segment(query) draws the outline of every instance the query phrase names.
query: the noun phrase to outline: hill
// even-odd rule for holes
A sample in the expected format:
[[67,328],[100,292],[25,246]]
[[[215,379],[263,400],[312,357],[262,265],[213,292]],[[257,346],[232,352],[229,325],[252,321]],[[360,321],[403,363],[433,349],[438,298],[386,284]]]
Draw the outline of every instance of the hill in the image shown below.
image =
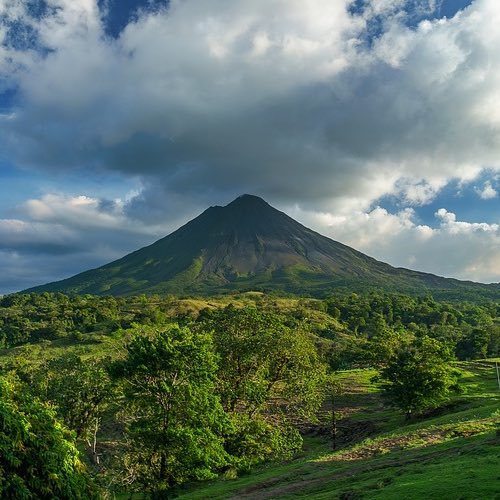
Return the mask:
[[[406,422],[401,414],[385,406],[378,387],[372,380],[375,370],[369,368],[339,371],[337,375],[343,391],[336,401],[338,438],[336,451],[332,451],[329,436],[329,407],[325,407],[320,423],[306,429],[303,450],[293,460],[269,462],[256,466],[240,477],[225,477],[212,481],[187,485],[176,492],[177,497],[191,500],[240,498],[253,499],[275,498],[354,499],[401,499],[442,498],[471,500],[498,498],[499,485],[498,470],[498,452],[499,438],[496,430],[500,424],[499,395],[495,372],[494,359],[456,363],[455,367],[461,371],[464,392],[443,406],[412,422]],[[95,335],[94,340],[90,334],[85,342],[60,339],[42,344],[0,351],[0,366],[17,358],[21,364],[34,367],[53,358],[79,355],[85,360],[93,360],[108,355],[115,357],[121,353],[122,337]],[[99,436],[99,447],[104,453],[103,460],[119,451],[119,428],[106,420]],[[124,492],[116,498],[148,498],[147,494]]]
[[278,290],[296,294],[323,295],[340,288],[359,291],[374,288],[411,293],[425,293],[431,290],[437,295],[444,294],[449,297],[480,296],[498,296],[500,288],[499,284],[487,285],[461,281],[390,266],[307,228],[256,196],[242,195],[225,207],[217,206],[211,207],[176,231],[152,244],[99,268],[87,271],[67,279],[28,289],[29,292],[55,291],[67,293],[108,295],[129,295],[141,293],[163,293],[208,295],[237,290]]

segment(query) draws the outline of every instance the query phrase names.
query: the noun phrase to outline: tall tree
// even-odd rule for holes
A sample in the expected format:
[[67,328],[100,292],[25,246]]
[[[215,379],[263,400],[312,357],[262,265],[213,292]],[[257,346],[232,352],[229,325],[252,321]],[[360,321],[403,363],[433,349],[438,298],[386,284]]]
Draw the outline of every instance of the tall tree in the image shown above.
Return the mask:
[[283,318],[275,314],[261,312],[252,307],[239,309],[229,305],[223,310],[215,311],[202,327],[213,331],[216,350],[221,359],[218,375],[218,388],[224,408],[231,412],[237,410],[251,415],[259,413],[271,414],[281,409],[295,416],[313,414],[321,402],[321,389],[326,368],[319,358],[314,344],[310,335],[297,324],[293,329],[286,325]]
[[227,458],[220,435],[225,424],[225,415],[218,399],[214,394],[214,388],[217,366],[210,335],[194,333],[187,328],[171,325],[163,327],[138,327],[131,341],[126,347],[126,358],[114,364],[114,373],[123,379],[125,396],[130,415],[128,431],[131,442],[127,458],[130,473],[139,482],[151,489],[162,490],[192,479],[205,479],[214,477],[214,472],[226,463]]
[[298,326],[290,328],[279,315],[261,312],[251,307],[239,309],[229,305],[223,310],[213,312],[201,321],[199,328],[213,331],[215,345],[221,361],[219,366],[217,389],[224,407],[235,425],[235,433],[226,439],[228,450],[245,461],[256,462],[275,455],[288,456],[301,447],[302,440],[293,425],[314,416],[322,402],[325,366],[319,358],[314,344],[309,334]]
[[112,402],[113,388],[106,368],[110,362],[109,358],[101,359],[83,359],[74,353],[52,360],[40,371],[44,378],[39,383],[44,399],[55,405],[58,415],[68,427],[76,432],[76,436],[86,441],[95,463],[99,463],[99,457],[97,447],[97,436],[102,418]]

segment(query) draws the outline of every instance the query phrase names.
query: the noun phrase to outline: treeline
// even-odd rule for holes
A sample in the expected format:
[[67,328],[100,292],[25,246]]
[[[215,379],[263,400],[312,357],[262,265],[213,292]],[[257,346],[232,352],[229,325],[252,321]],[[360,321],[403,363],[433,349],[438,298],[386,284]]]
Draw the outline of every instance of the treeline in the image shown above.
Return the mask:
[[[329,298],[324,303],[327,312],[344,326],[346,331],[324,329],[319,335],[332,340],[332,363],[335,368],[348,368],[357,363],[362,365],[371,364],[375,345],[391,344],[391,339],[400,339],[406,336],[421,338],[425,336],[438,340],[449,348],[459,360],[468,360],[499,356],[500,349],[500,303],[490,302],[482,304],[438,302],[431,297],[416,298],[398,294],[372,293],[365,295],[353,294]],[[357,342],[353,343],[350,335],[357,337]],[[389,354],[382,349],[381,356]]]
[[[415,298],[406,295],[373,292],[368,294],[343,294],[323,300],[309,299],[280,299],[263,295],[235,296],[235,302],[240,301],[240,305],[253,305],[260,310],[285,315],[290,326],[300,322],[322,338],[329,340],[334,351],[332,362],[335,368],[346,368],[365,363],[362,351],[364,340],[370,340],[389,330],[398,336],[407,332],[420,336],[429,336],[448,344],[459,360],[476,359],[498,355],[500,340],[500,303],[491,301],[479,304],[466,302],[452,303],[437,301],[430,297]],[[72,337],[75,341],[87,334],[97,333],[107,335],[135,324],[153,324],[164,321],[188,322],[207,312],[224,306],[232,297],[206,301],[154,296],[122,297],[70,296],[49,293],[12,295],[0,298],[0,348],[7,348],[40,341]],[[357,340],[354,347],[352,340],[353,335]]]
[[6,296],[0,299],[0,348],[11,347],[43,340],[53,340],[71,336],[75,338],[86,333],[98,333],[109,334],[121,328],[128,328],[134,323],[144,323],[157,321],[161,318],[158,308],[155,304],[161,299],[154,300],[152,298],[140,297],[128,298],[100,297],[88,295],[78,296],[67,296],[62,293],[18,294]]

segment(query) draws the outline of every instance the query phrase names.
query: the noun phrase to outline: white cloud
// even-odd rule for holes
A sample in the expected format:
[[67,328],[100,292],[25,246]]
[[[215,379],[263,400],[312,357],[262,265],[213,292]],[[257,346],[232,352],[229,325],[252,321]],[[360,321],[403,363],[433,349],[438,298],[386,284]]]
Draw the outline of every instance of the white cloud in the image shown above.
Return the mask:
[[[454,220],[449,212],[438,211],[436,229],[418,223],[410,208],[396,214],[369,208],[383,196],[394,195],[411,207],[430,203],[452,179],[470,183],[486,169],[500,171],[500,6],[496,0],[477,0],[451,19],[426,20],[411,28],[406,25],[409,4],[415,12],[424,13],[436,6],[436,1],[371,0],[362,14],[349,13],[351,1],[297,0],[173,0],[168,8],[140,14],[115,40],[105,36],[96,0],[49,0],[49,11],[40,18],[31,15],[24,0],[0,0],[0,88],[18,88],[16,106],[0,118],[0,156],[14,164],[49,170],[112,170],[142,179],[143,191],[131,200],[107,202],[91,197],[48,195],[28,201],[19,209],[17,222],[2,222],[5,241],[13,235],[56,234],[82,245],[110,238],[109,248],[131,249],[132,243],[165,230],[162,220],[176,224],[206,205],[223,203],[244,192],[256,193],[285,207],[297,202],[303,210],[324,215],[313,217],[319,229],[324,221],[344,241],[383,260],[453,276],[489,280],[498,279],[498,228],[493,224],[476,224]],[[15,20],[22,20],[31,30],[37,46],[20,49],[8,42],[8,32]],[[497,189],[488,180],[477,192],[482,199],[494,198]],[[379,33],[367,43],[376,25]]]
[[441,222],[441,228],[446,229],[449,234],[457,234],[462,233],[466,234],[482,232],[498,234],[500,226],[498,224],[478,223],[472,223],[461,221],[457,221],[455,213],[449,212],[445,208],[441,208],[434,214]]
[[414,209],[408,208],[394,214],[380,207],[367,212],[359,212],[347,217],[336,217],[326,213],[304,212],[296,208],[294,214],[300,220],[322,233],[396,267],[403,267],[459,279],[486,282],[500,282],[500,224],[495,224],[466,222],[457,220],[456,214],[441,208],[435,214],[438,225],[434,228],[417,222]]
[[400,196],[408,203],[415,205],[425,205],[433,201],[439,192],[447,183],[446,178],[439,178],[421,179],[414,178],[412,179],[400,179],[397,184]]
[[[435,2],[372,1],[361,15],[348,12],[349,1],[287,0],[224,2],[220,0],[171,1],[170,8],[142,14],[115,41],[105,37],[95,1],[51,0],[55,13],[31,22],[39,35],[39,43],[53,50],[45,57],[32,57],[21,72],[3,74],[21,89],[23,101],[11,118],[0,120],[2,150],[17,162],[54,168],[92,166],[145,176],[145,185],[162,183],[166,191],[191,196],[209,189],[218,197],[252,191],[287,202],[298,199],[322,209],[365,209],[381,195],[398,194],[415,205],[428,203],[451,178],[472,179],[487,165],[494,170],[499,168],[500,138],[500,65],[495,63],[500,45],[500,9],[494,0],[478,0],[454,18],[421,22],[414,30],[406,26],[405,5],[420,13],[435,7]],[[382,32],[370,47],[364,43],[373,16],[383,17]]]
[[[51,193],[26,202],[18,208],[18,219],[0,219],[0,253],[1,293],[67,277],[82,271],[102,265],[168,234],[186,221],[164,217],[161,223],[147,223],[143,220],[133,219],[127,215],[127,202],[141,203],[139,195],[126,202],[101,200],[86,196],[72,196]],[[457,278],[488,282],[500,280],[500,228],[498,224],[474,223],[457,220],[456,215],[441,207],[436,213],[437,228],[419,224],[414,208],[407,208],[393,214],[380,206],[366,212],[354,211],[347,215],[308,211],[296,206],[292,209],[283,207],[287,213],[320,232],[390,264]]]
[[17,208],[18,218],[0,219],[0,294],[39,284],[64,278],[85,270],[99,266],[116,259],[167,234],[172,228],[168,223],[162,226],[149,224],[127,217],[124,212],[125,203],[120,200],[110,201],[84,196],[72,196],[51,193],[36,199],[30,199]]
[[54,223],[65,224],[71,227],[77,228],[88,227],[99,227],[111,229],[121,228],[126,221],[122,213],[122,204],[120,200],[116,200],[111,202],[107,202],[103,210],[103,201],[98,199],[83,195],[77,196],[71,196],[49,193],[38,199],[29,199],[18,209],[33,221],[48,223]]
[[486,181],[484,184],[482,189],[480,188],[476,188],[476,191],[480,198],[484,200],[488,200],[497,197],[498,193],[494,187],[492,186],[491,181]]

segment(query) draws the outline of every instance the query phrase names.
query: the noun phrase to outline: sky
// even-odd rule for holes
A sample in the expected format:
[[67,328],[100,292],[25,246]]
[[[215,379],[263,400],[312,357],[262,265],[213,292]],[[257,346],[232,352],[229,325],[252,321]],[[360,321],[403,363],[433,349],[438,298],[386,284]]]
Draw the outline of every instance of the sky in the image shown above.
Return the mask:
[[500,282],[500,2],[494,0],[165,0],[0,0],[0,295],[69,276],[110,261],[168,234],[209,206],[226,204],[242,193],[256,194],[316,231],[390,264],[461,279],[485,282]]

